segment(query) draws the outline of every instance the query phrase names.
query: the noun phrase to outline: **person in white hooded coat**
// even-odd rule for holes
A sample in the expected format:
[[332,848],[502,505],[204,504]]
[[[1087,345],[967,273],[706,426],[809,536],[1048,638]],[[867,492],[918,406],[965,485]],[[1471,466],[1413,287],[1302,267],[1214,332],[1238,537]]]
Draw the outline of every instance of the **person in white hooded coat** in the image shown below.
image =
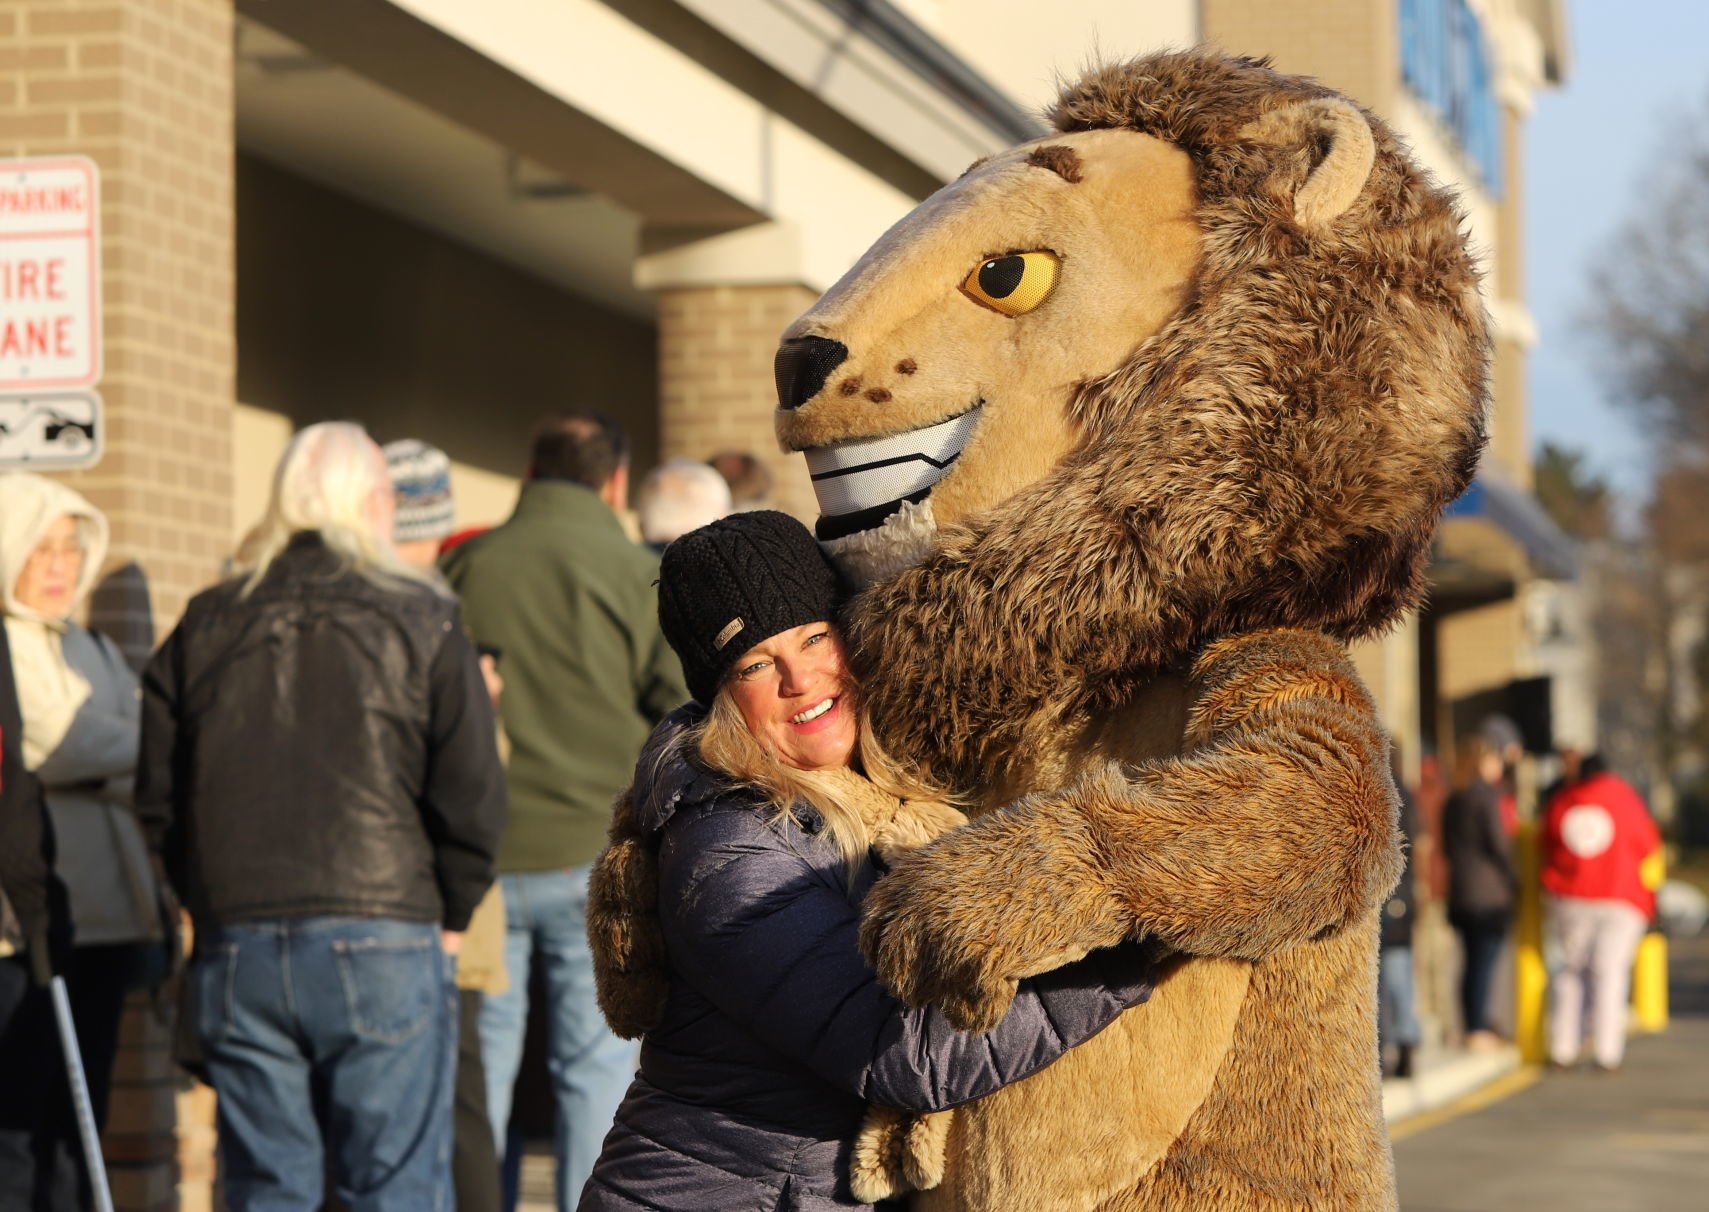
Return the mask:
[[165,936],[161,894],[132,805],[132,781],[137,761],[141,718],[139,681],[112,640],[79,624],[71,617],[96,582],[109,543],[106,519],[85,498],[62,483],[28,473],[0,474],[0,587],[23,724],[22,757],[45,788],[58,846],[57,872],[68,888],[76,943],[67,981],[97,1119],[104,1123],[112,1064],[125,994],[146,976]]

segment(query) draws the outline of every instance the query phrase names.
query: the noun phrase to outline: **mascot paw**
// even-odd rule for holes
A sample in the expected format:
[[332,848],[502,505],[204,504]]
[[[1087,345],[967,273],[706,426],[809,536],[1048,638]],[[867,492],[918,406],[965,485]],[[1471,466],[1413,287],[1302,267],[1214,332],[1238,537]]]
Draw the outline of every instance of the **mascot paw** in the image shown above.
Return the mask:
[[861,935],[862,949],[882,984],[904,1003],[915,1008],[935,1004],[959,1030],[986,1032],[1000,1023],[1014,997],[1018,982],[1009,972],[1004,951],[989,942],[989,932],[975,929],[982,918],[973,907],[978,903],[945,872],[928,863],[905,862],[878,883],[867,898]]
[[905,1199],[909,1192],[932,1190],[944,1180],[949,1130],[955,1111],[918,1114],[872,1105],[857,1135],[850,1160],[851,1191],[860,1202],[871,1203]]

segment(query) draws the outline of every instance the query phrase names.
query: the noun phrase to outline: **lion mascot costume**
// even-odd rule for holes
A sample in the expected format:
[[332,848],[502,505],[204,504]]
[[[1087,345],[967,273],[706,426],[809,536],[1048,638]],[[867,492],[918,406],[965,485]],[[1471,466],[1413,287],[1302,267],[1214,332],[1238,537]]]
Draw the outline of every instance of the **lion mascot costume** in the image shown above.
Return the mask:
[[[784,336],[777,360],[780,440],[806,455],[821,503],[818,535],[862,589],[842,621],[869,723],[890,755],[960,793],[972,822],[902,856],[866,900],[863,945],[884,984],[910,1005],[935,1005],[968,1031],[996,1023],[1020,979],[1132,937],[1154,939],[1174,956],[1151,1001],[1039,1074],[925,1126],[870,1119],[864,1155],[892,1165],[914,1208],[990,1212],[1042,1209],[1378,1212],[1395,1207],[1392,1159],[1382,1118],[1375,1013],[1377,910],[1401,868],[1387,738],[1343,644],[1381,632],[1417,603],[1439,511],[1468,484],[1483,444],[1488,339],[1477,274],[1452,197],[1423,174],[1383,123],[1334,91],[1255,61],[1190,50],[1095,70],[1066,90],[1053,112],[1055,134],[981,161],[906,216]],[[661,994],[649,864],[620,803],[589,916],[606,1007],[618,1029],[642,1031]]]

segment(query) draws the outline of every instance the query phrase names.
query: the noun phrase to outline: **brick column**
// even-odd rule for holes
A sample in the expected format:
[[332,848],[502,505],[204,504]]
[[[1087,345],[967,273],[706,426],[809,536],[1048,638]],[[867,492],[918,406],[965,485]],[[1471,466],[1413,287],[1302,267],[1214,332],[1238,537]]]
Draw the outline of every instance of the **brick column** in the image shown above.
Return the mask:
[[1507,102],[1501,108],[1503,167],[1503,192],[1497,213],[1498,253],[1489,287],[1499,311],[1494,343],[1489,453],[1508,470],[1521,485],[1530,488],[1533,478],[1528,429],[1527,357],[1536,336],[1525,300],[1524,260],[1523,123],[1529,100],[1523,108]]
[[68,478],[108,514],[114,531],[108,571],[137,566],[100,601],[95,620],[138,657],[174,622],[188,596],[211,581],[231,543],[231,445],[234,381],[232,10],[229,0],[10,0],[0,15],[0,155],[85,154],[96,160],[101,170],[105,372],[99,388],[107,404],[107,453],[98,468]]
[[[229,0],[11,0],[0,8],[0,156],[83,153],[101,168],[105,374],[98,387],[107,404],[106,456],[98,467],[67,479],[109,515],[113,536],[106,582],[91,605],[91,619],[139,661],[176,619],[187,597],[213,580],[230,543],[234,380],[232,7]],[[105,1145],[117,1207],[123,1212],[208,1208],[207,1182],[178,1184],[175,1121],[180,1079],[169,1058],[170,1028],[139,995],[124,1023]],[[207,1173],[206,1134],[186,1144],[185,1171]]]
[[810,522],[818,513],[802,455],[779,451],[773,424],[776,400],[772,363],[780,335],[816,298],[815,292],[798,285],[680,286],[657,290],[660,367],[660,444],[662,457],[706,458],[722,450],[746,450],[764,460],[773,473],[775,506]]

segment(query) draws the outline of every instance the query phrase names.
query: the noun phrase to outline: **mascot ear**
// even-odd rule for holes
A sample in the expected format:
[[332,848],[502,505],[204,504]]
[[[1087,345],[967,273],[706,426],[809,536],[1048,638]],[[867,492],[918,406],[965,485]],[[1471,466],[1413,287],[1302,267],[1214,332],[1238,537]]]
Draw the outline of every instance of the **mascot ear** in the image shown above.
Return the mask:
[[1374,162],[1375,148],[1371,127],[1359,109],[1339,98],[1320,98],[1288,106],[1265,115],[1245,128],[1243,136],[1291,150],[1298,149],[1310,157],[1312,168],[1293,196],[1295,221],[1309,230],[1321,230],[1329,226],[1351,206],[1363,190]]

